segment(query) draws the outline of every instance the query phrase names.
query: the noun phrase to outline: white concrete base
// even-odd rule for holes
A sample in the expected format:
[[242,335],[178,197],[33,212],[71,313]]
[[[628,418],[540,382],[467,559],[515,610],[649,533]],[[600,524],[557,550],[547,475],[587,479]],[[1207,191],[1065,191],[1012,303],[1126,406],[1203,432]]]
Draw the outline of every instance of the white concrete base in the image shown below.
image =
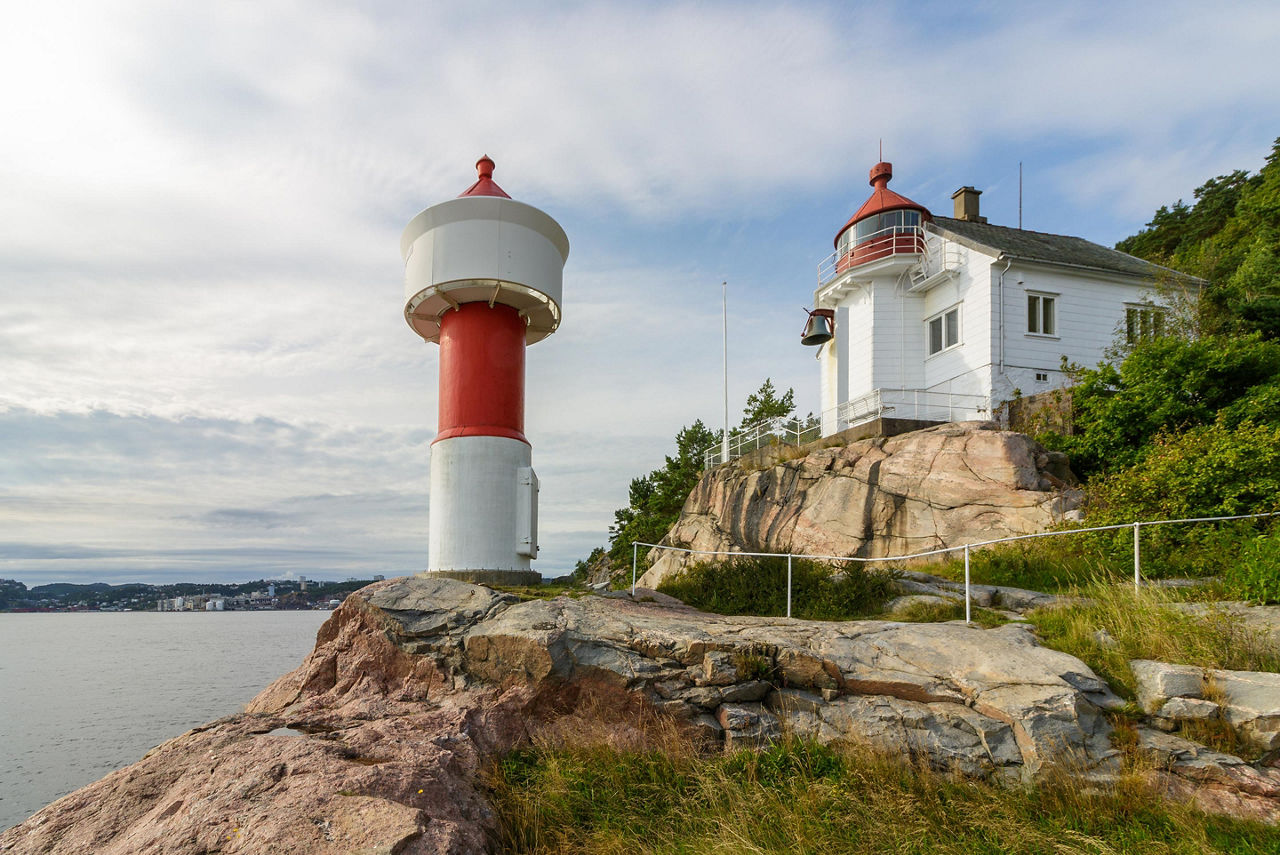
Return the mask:
[[428,571],[530,571],[530,553],[536,553],[536,478],[520,475],[531,466],[531,446],[509,437],[464,436],[437,441],[432,447],[431,462]]

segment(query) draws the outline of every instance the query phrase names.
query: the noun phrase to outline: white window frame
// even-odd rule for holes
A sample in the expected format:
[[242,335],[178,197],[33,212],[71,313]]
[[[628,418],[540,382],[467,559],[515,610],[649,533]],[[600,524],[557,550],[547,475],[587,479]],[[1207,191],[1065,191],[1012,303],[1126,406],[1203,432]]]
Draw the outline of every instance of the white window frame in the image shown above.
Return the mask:
[[[1168,308],[1151,303],[1124,303],[1125,314],[1122,321],[1127,344],[1133,345],[1145,340],[1163,335],[1168,319]],[[1137,320],[1136,329],[1132,319],[1136,316]]]
[[[925,320],[926,349],[929,358],[959,346],[963,343],[960,312],[961,304],[955,304]],[[942,346],[938,350],[933,350],[933,333],[932,326],[936,321],[939,325],[939,331]],[[947,318],[950,314],[955,316],[953,339],[948,343],[948,327]]]
[[[1059,339],[1059,311],[1060,293],[1043,291],[1028,290],[1025,292],[1027,309],[1027,328],[1025,334],[1032,337],[1055,339]],[[1045,306],[1050,307],[1047,316],[1050,323],[1046,324]],[[1032,309],[1032,300],[1038,301],[1036,310]],[[1048,331],[1044,330],[1048,326]]]

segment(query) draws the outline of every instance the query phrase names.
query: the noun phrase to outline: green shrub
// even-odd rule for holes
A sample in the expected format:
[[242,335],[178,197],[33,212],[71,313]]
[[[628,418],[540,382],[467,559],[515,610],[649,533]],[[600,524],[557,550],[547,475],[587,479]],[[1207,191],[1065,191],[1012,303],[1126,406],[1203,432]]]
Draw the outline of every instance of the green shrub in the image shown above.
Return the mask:
[[1089,517],[1091,524],[1145,520],[1245,514],[1276,510],[1280,502],[1280,425],[1265,425],[1246,421],[1233,428],[1220,423],[1199,427],[1180,434],[1160,434],[1140,464],[1090,482],[1094,502]]
[[[1272,525],[1264,518],[1206,523],[1180,523],[1142,527],[1140,535],[1141,553],[1141,571],[1143,578],[1152,579],[1212,577],[1220,575],[1236,561],[1239,554],[1260,532]],[[1133,571],[1133,528],[1127,525],[1122,528],[1104,532],[1088,533],[1071,537],[1080,541],[1075,548],[1088,550],[1099,556],[1097,578],[1122,578],[1131,576]]]
[[[701,610],[729,615],[785,616],[786,610],[787,560],[784,555],[763,557],[742,557],[720,562],[701,562],[689,566],[676,576],[663,582],[657,589]],[[894,593],[892,582],[896,574],[891,570],[870,570],[856,562],[842,562],[835,567],[807,559],[792,559],[792,616],[797,618],[820,620],[843,620],[875,613]]]
[[1273,533],[1258,536],[1242,548],[1231,562],[1224,567],[1223,582],[1228,592],[1235,597],[1263,604],[1280,602],[1280,535]]
[[[1045,442],[1068,453],[1077,474],[1086,475],[1129,467],[1143,459],[1147,446],[1156,436],[1214,422],[1218,412],[1248,396],[1257,387],[1266,387],[1280,379],[1280,342],[1263,341],[1259,336],[1207,336],[1196,339],[1165,337],[1145,341],[1134,347],[1118,368],[1109,364],[1078,371],[1073,393],[1075,436],[1043,438]],[[1271,411],[1265,403],[1260,403],[1260,411]]]

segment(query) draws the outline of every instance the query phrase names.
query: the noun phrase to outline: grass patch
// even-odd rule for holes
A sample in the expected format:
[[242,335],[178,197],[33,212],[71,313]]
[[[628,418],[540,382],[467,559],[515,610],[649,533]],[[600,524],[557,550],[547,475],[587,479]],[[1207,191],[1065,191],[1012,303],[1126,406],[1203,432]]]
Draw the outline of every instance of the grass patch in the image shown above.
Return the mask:
[[[657,589],[701,610],[726,615],[786,616],[787,558],[770,556],[737,558],[725,561],[695,563],[661,584]],[[845,562],[834,567],[812,560],[792,559],[792,617],[814,620],[847,620],[876,613],[894,595],[892,570],[867,570],[859,563]]]
[[514,595],[522,601],[541,599],[552,599],[559,596],[568,596],[572,598],[578,598],[586,595],[587,591],[583,587],[572,584],[545,584],[530,586],[490,586],[493,590]]
[[[945,602],[914,602],[892,612],[890,617],[896,621],[924,623],[963,620],[965,616],[964,603],[948,601]],[[985,628],[992,628],[1009,622],[1007,618],[994,610],[972,607],[970,617],[972,622]]]
[[1235,670],[1280,671],[1280,651],[1262,634],[1248,629],[1230,615],[1210,609],[1207,614],[1191,614],[1174,607],[1184,593],[1148,586],[1136,593],[1131,586],[1100,579],[1075,591],[1081,599],[1072,605],[1035,610],[1028,615],[1045,645],[1077,656],[1127,698],[1135,698],[1135,683],[1127,662],[1132,659],[1148,659],[1202,667]]
[[1141,853],[1155,855],[1202,853],[1280,853],[1280,830],[1254,823],[1208,817],[1183,804],[1164,801],[1128,773],[1107,791],[1066,780],[1025,788],[1010,789],[935,772],[863,750],[839,750],[804,741],[789,741],[763,751],[701,757],[695,753],[621,752],[605,748],[531,748],[510,754],[491,770],[491,789],[499,826],[496,850],[519,853],[804,853],[843,852],[959,853]]

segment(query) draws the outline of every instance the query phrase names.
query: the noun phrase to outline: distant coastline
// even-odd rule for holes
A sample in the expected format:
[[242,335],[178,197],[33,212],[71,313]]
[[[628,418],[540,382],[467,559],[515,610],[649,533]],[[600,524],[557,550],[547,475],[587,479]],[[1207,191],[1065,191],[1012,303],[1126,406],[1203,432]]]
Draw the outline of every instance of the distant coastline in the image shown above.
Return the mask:
[[323,610],[335,608],[351,592],[383,579],[382,574],[369,578],[340,581],[309,580],[304,577],[286,580],[258,580],[240,583],[179,583],[156,585],[145,583],[127,583],[114,585],[106,583],[57,583],[28,587],[21,581],[0,578],[0,613],[125,612],[161,612],[172,611],[195,612]]

